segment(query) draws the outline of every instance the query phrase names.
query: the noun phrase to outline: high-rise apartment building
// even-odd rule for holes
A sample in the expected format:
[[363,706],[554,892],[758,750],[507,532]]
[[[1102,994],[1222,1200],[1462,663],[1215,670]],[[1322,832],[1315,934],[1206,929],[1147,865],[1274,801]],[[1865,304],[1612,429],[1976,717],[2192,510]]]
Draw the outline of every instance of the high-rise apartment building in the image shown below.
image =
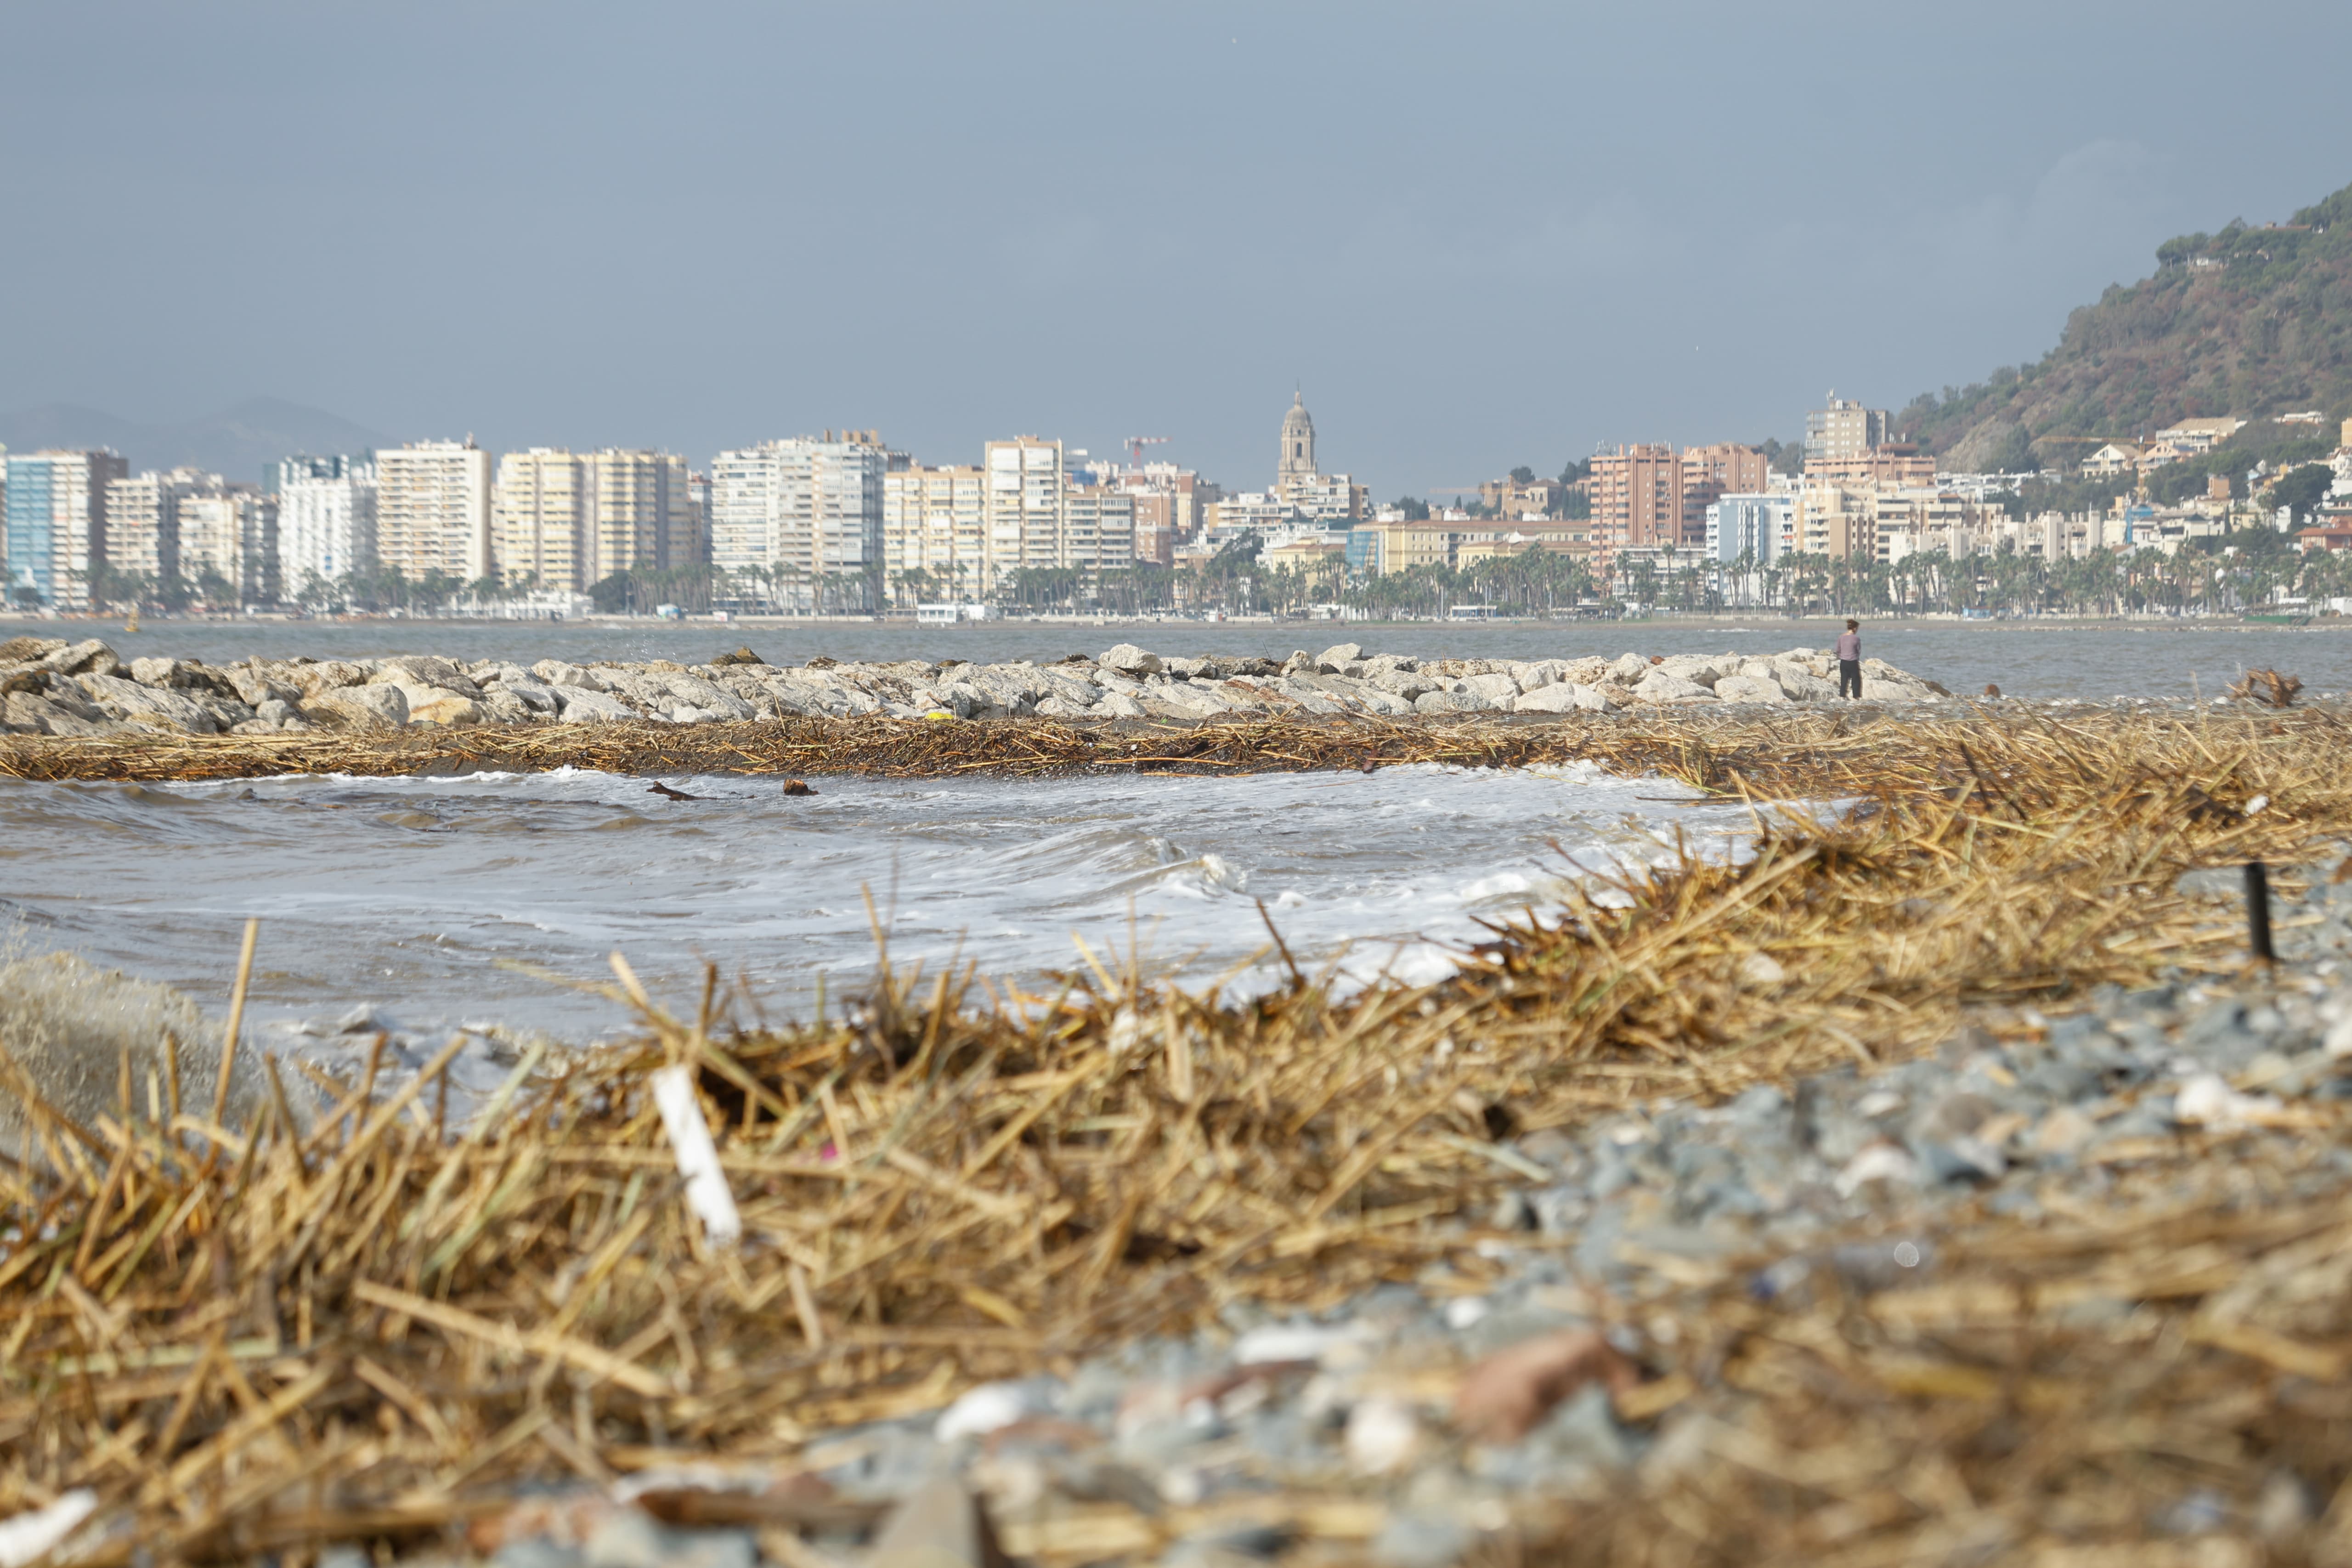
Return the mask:
[[207,477],[189,468],[165,472],[150,471],[109,481],[104,499],[105,558],[112,592],[131,598],[168,589],[179,581],[178,510],[181,496],[201,488]]
[[565,595],[583,592],[598,578],[590,574],[593,487],[586,462],[568,450],[540,447],[500,455],[491,500],[499,574],[507,582]]
[[1104,574],[1127,570],[1135,563],[1135,496],[1116,486],[1072,486],[1066,494],[1059,565],[1081,572],[1087,593],[1098,591]]
[[1205,509],[1224,497],[1220,485],[1200,479],[1196,472],[1168,462],[1156,462],[1120,471],[1116,482],[1139,496],[1163,496],[1168,499],[1164,509],[1138,506],[1139,525],[1148,512],[1164,511],[1163,524],[1172,536],[1171,541],[1196,536],[1205,525]]
[[927,467],[917,465],[886,473],[883,482],[883,555],[886,583],[892,603],[914,603],[919,595],[904,583],[906,573],[924,573],[923,591],[935,599],[968,597],[979,591],[985,552],[986,492],[983,469],[977,467]]
[[1932,486],[1936,480],[1934,456],[1921,451],[1916,444],[1886,442],[1859,454],[1806,459],[1803,475],[1809,482],[1853,483],[1906,486]]
[[1683,463],[1673,446],[1659,444],[1620,445],[1613,453],[1599,453],[1593,458],[1588,485],[1594,540],[1603,545],[1641,547],[1681,542]]
[[1768,463],[1760,448],[1734,442],[1684,448],[1681,454],[1680,532],[1675,542],[1681,548],[1704,549],[1706,538],[1706,509],[1725,495],[1762,492],[1767,485]]
[[593,493],[593,521],[587,537],[589,584],[625,571],[665,571],[691,563],[698,552],[687,465],[681,457],[648,450],[604,448],[584,458]]
[[421,442],[377,453],[377,549],[380,564],[415,580],[435,571],[469,582],[492,574],[497,553],[491,526],[492,455],[476,447],[470,437],[464,442]]
[[107,485],[128,475],[127,460],[110,450],[49,450],[5,458],[5,564],[11,594],[29,592],[44,603],[65,610],[89,608],[90,570],[105,565],[104,508]]
[[1063,563],[1061,536],[1066,480],[1062,443],[1029,437],[984,443],[984,466],[987,480],[982,592],[992,593],[1016,570],[1023,568],[1054,568]]
[[203,485],[181,495],[177,505],[180,578],[216,607],[276,601],[279,595],[277,506],[252,486],[224,483],[218,476],[206,475]]
[[1793,548],[1792,532],[1795,497],[1792,491],[1758,491],[1750,493],[1727,493],[1707,507],[1705,550],[1708,559],[1728,566],[1745,560],[1752,569],[1759,569],[1778,560],[1786,549]]
[[617,573],[660,571],[700,558],[696,510],[684,459],[667,453],[611,448],[585,454],[542,447],[505,454],[499,462],[492,507],[499,573],[509,581],[558,593],[581,593]]
[[883,563],[882,513],[883,481],[894,460],[874,431],[825,432],[820,438],[798,437],[718,454],[710,472],[710,561],[724,571],[765,578],[763,597],[797,614],[825,605],[871,607],[865,582]]
[[1807,412],[1804,456],[1808,469],[1818,460],[1859,458],[1892,439],[1891,416],[1884,409],[1869,409],[1856,402],[1839,399],[1832,393],[1828,407]]
[[1135,562],[1166,567],[1173,563],[1173,549],[1180,533],[1176,520],[1179,497],[1171,492],[1127,488],[1133,506]]
[[372,571],[376,564],[377,495],[374,468],[368,460],[340,458],[289,459],[276,466],[279,564],[282,593],[297,599],[318,585],[332,584],[352,573]]

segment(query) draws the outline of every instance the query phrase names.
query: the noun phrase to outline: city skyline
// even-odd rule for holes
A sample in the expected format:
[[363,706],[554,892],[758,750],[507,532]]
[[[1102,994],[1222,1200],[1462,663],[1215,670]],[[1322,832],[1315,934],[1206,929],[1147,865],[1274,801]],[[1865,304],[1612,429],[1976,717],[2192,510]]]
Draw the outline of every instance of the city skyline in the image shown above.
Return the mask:
[[[184,419],[263,395],[328,411],[399,439],[473,432],[491,449],[630,443],[701,453],[824,426],[880,427],[910,451],[960,453],[1008,431],[1046,431],[1100,454],[1137,431],[1176,437],[1171,456],[1204,473],[1254,473],[1265,395],[1302,384],[1330,431],[1328,458],[1385,497],[1465,488],[1518,463],[1549,472],[1608,443],[1782,439],[1826,387],[1881,407],[2040,353],[2074,304],[2138,275],[2168,234],[2284,216],[2340,178],[2324,93],[2254,92],[2221,117],[2164,112],[2159,91],[2083,92],[2083,70],[2130,83],[2260,79],[2284,37],[2321,58],[2352,37],[2340,7],[2272,5],[2254,29],[2182,5],[1897,16],[1864,27],[1715,7],[1581,16],[1529,8],[1202,7],[1113,13],[1072,7],[696,8],[660,18],[599,7],[408,8],[186,10],[136,3],[101,12],[42,3],[18,8],[0,71],[0,139],[18,200],[64,234],[114,233],[129,210],[159,234],[234,229],[237,245],[20,245],[7,279],[19,314],[0,368],[0,409],[79,403],[134,421]],[[787,93],[767,63],[784,57],[866,60],[860,71],[796,72]],[[1620,68],[1672,38],[1672,76]]]

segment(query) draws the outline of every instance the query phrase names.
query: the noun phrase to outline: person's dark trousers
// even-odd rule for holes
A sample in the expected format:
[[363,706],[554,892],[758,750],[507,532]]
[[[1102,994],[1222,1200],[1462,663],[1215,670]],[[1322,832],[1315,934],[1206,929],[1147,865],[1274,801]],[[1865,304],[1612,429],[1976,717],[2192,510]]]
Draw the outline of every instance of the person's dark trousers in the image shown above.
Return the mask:
[[1839,663],[1840,670],[1840,694],[1842,698],[1860,699],[1864,693],[1860,660],[1841,659]]

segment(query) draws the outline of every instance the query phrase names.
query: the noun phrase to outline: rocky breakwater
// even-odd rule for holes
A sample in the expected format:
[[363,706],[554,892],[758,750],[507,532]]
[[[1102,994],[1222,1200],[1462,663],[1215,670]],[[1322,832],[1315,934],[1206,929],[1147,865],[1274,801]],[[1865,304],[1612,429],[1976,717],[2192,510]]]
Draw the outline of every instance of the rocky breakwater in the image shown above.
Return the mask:
[[[801,717],[1119,719],[1197,721],[1251,716],[1434,716],[1479,713],[1563,714],[1686,704],[1781,704],[1836,701],[1833,659],[1809,647],[1763,657],[1731,654],[1535,660],[1420,659],[1344,644],[1285,658],[1162,656],[1129,644],[1047,664],[906,661],[848,664],[820,658],[799,667],[768,665],[747,648],[691,667],[663,659],[640,663],[485,660],[467,663],[420,654],[364,660],[260,659],[218,666],[166,658],[121,658],[107,643],[19,637],[0,646],[0,731],[70,737],[154,732],[257,734],[448,726],[652,721],[677,724]],[[1864,700],[1908,703],[1949,696],[1940,686],[1872,658],[1864,665]]]

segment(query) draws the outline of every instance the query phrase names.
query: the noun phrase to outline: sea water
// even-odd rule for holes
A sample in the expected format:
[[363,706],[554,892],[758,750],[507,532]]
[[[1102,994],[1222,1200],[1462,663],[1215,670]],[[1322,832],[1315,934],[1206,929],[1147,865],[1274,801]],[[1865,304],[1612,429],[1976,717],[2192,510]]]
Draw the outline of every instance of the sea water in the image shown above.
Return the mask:
[[1276,931],[1303,967],[1338,966],[1335,984],[1441,975],[1495,923],[1559,908],[1567,887],[1681,853],[1737,854],[1755,817],[1671,782],[1612,776],[1588,765],[1513,771],[1411,765],[1364,773],[899,781],[817,776],[814,796],[786,797],[775,779],[670,777],[688,801],[653,794],[650,780],[590,772],[386,779],[309,777],[172,785],[0,781],[0,922],[19,952],[62,948],[184,989],[216,1013],[226,1000],[244,921],[262,921],[248,1015],[265,1027],[320,1029],[361,1008],[419,1031],[475,1023],[585,1040],[625,1023],[625,1009],[581,984],[611,985],[615,952],[672,1011],[691,1015],[711,963],[739,1016],[800,1015],[868,981],[880,944],[898,968],[976,966],[990,982],[1043,988],[1093,962],[1198,985],[1266,984]]

